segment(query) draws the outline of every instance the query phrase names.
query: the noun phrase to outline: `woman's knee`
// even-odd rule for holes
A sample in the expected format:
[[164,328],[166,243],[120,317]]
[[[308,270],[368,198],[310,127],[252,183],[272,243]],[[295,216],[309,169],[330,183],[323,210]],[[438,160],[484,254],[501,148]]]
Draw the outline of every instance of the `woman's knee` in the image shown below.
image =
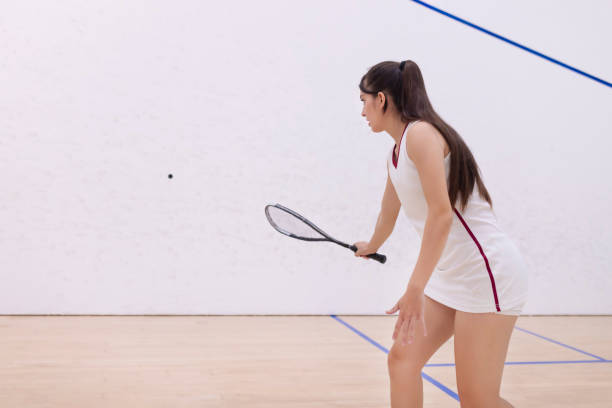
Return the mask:
[[[409,373],[419,375],[428,359],[429,359],[429,356],[425,349],[414,344],[401,345],[401,342],[396,342],[389,352],[387,358],[387,362],[390,374],[392,374],[397,371],[404,373]],[[409,349],[412,345],[413,347]]]
[[388,364],[390,371],[395,367],[401,367],[404,371],[409,370],[420,374],[421,370],[433,354],[453,335],[454,329],[455,310],[441,304],[426,296],[425,303],[425,322],[427,329],[427,337],[417,330],[417,333],[411,344],[402,344],[402,333],[397,337],[388,354]]

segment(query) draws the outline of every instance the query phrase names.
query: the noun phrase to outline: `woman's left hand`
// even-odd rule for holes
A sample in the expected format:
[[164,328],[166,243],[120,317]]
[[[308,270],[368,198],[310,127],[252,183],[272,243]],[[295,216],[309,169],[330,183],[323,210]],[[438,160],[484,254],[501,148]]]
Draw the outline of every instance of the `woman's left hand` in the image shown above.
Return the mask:
[[392,314],[399,310],[400,312],[399,317],[396,323],[392,339],[395,340],[399,334],[402,341],[402,345],[410,344],[414,341],[417,325],[422,326],[424,336],[427,336],[424,311],[424,294],[422,289],[408,285],[405,293],[398,301],[395,306],[385,313]]

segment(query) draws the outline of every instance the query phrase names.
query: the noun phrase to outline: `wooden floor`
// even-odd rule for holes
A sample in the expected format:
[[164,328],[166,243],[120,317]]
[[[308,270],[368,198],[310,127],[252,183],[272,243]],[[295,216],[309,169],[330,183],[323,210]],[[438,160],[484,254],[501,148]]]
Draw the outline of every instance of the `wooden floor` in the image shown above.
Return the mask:
[[[83,408],[111,407],[116,408],[247,407],[268,408],[345,407],[378,408],[389,407],[389,382],[386,360],[396,316],[0,316],[0,408],[74,407]],[[612,316],[520,316],[512,337],[502,384],[502,396],[518,408],[537,407],[612,408]],[[424,407],[458,407],[452,337],[432,358],[423,370]]]

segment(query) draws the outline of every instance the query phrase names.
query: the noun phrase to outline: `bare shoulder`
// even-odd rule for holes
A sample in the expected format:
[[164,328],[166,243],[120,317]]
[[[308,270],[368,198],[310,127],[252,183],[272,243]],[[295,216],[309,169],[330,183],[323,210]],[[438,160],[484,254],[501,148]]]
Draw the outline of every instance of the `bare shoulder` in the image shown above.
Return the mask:
[[431,137],[435,135],[439,135],[441,133],[431,123],[424,121],[419,120],[411,126],[406,135],[411,135],[410,138],[415,138]]
[[407,153],[410,159],[414,161],[413,154],[412,152],[417,151],[428,150],[437,148],[441,148],[443,153],[448,149],[445,146],[446,144],[442,135],[433,125],[425,121],[419,121],[411,126],[406,135]]

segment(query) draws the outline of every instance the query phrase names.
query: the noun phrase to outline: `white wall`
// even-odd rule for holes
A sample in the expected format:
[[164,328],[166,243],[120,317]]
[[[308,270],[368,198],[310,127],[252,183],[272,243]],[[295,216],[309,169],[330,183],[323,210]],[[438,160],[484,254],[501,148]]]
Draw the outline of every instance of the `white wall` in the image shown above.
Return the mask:
[[[478,161],[502,226],[517,243],[530,267],[530,297],[524,314],[612,314],[612,216],[609,211],[612,200],[612,89],[452,20],[411,1],[281,1],[171,2],[142,0],[124,3],[112,1],[13,2],[4,5],[0,25],[0,81],[0,167],[3,197],[0,201],[0,314],[383,314],[402,294],[419,252],[419,238],[401,213],[395,232],[380,250],[390,260],[384,265],[355,258],[351,252],[331,243],[308,243],[284,237],[269,226],[263,212],[265,204],[278,202],[302,213],[336,238],[350,242],[371,238],[386,180],[385,159],[394,142],[386,133],[372,134],[360,112],[358,81],[369,67],[381,61],[411,59],[420,64],[434,108],[464,137]],[[610,1],[434,1],[434,5],[608,81],[612,80],[611,27],[607,22],[612,10]]]

